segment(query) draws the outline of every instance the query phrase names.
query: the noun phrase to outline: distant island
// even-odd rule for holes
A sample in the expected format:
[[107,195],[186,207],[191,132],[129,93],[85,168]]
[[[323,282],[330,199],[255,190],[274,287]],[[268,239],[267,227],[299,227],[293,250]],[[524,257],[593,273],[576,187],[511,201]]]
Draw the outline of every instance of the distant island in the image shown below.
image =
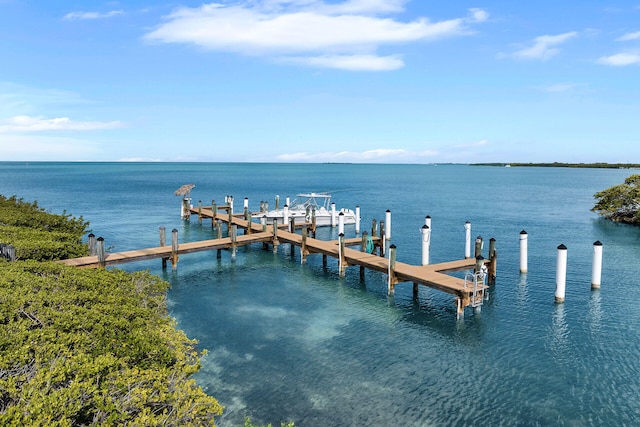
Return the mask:
[[473,163],[472,166],[487,166],[510,167],[555,167],[578,168],[600,168],[623,169],[635,169],[640,168],[640,164],[628,163],[570,163],[555,162],[551,163]]

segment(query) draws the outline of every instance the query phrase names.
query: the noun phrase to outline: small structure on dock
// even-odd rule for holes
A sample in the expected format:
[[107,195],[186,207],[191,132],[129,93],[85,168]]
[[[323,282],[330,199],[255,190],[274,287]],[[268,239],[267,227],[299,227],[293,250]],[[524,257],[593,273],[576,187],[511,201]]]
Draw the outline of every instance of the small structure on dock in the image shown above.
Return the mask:
[[190,214],[191,204],[191,199],[190,194],[191,190],[195,187],[195,184],[184,184],[173,193],[177,196],[182,196],[181,211],[181,219],[190,219],[191,213]]

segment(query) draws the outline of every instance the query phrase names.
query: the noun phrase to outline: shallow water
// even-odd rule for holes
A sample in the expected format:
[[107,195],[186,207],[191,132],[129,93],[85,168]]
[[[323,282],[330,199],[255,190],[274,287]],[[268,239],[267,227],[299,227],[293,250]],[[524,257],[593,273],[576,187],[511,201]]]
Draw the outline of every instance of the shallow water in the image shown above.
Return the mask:
[[[196,380],[227,408],[217,423],[222,426],[241,426],[244,415],[261,424],[292,420],[301,426],[386,425],[636,425],[640,423],[640,343],[636,332],[640,314],[635,296],[640,274],[640,229],[603,221],[590,211],[594,193],[617,183],[636,171],[623,170],[477,167],[457,165],[360,165],[5,163],[0,163],[0,193],[35,200],[51,211],[82,215],[114,251],[158,245],[158,227],[178,228],[181,241],[211,238],[211,223],[179,220],[179,198],[172,194],[183,183],[197,184],[191,195],[207,204],[231,194],[239,207],[247,196],[253,211],[264,201],[308,191],[331,191],[339,208],[361,206],[363,230],[370,229],[371,219],[383,219],[387,208],[392,211],[392,237],[399,261],[418,264],[421,258],[420,230],[426,214],[432,217],[431,263],[464,257],[464,221],[471,221],[473,237],[496,238],[499,257],[497,282],[480,312],[468,307],[463,320],[456,320],[454,297],[423,287],[414,299],[411,284],[397,284],[395,295],[387,296],[385,275],[368,271],[363,278],[355,266],[341,279],[334,259],[324,269],[320,255],[311,255],[303,266],[297,251],[292,257],[288,245],[281,245],[277,254],[262,250],[261,245],[240,248],[234,260],[226,250],[218,260],[215,252],[183,255],[177,271],[161,271],[159,260],[130,265],[126,269],[150,269],[173,284],[168,294],[171,312],[185,331],[209,351]],[[554,304],[556,249],[561,242],[568,247],[566,303]],[[602,290],[590,290],[592,249],[596,239],[604,243]],[[519,233],[524,228],[529,234],[529,273],[519,274]],[[322,229],[323,238],[336,238],[336,229]],[[347,237],[355,236],[354,226],[346,226]]]

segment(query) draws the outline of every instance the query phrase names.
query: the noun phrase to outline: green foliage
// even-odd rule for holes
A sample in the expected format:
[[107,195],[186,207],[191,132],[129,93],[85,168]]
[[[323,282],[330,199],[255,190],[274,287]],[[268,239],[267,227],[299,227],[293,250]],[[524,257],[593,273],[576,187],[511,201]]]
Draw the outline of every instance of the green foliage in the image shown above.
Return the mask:
[[640,174],[634,174],[625,179],[624,184],[620,184],[599,192],[593,196],[599,200],[591,210],[613,221],[634,224],[640,224]]
[[65,213],[61,215],[49,213],[38,207],[37,202],[29,203],[13,196],[9,198],[0,195],[0,242],[15,246],[17,259],[27,259],[44,261],[63,259],[88,255],[88,248],[83,244],[81,239],[88,226],[88,222]]
[[0,242],[15,245],[18,262],[0,262],[0,425],[13,426],[129,425],[144,426],[169,425],[214,425],[214,416],[221,414],[222,408],[214,398],[206,395],[191,377],[199,368],[200,355],[195,349],[196,342],[188,339],[168,316],[165,299],[168,283],[147,273],[130,274],[119,270],[82,270],[42,260],[55,260],[86,255],[89,249],[80,241],[89,223],[66,214],[58,215],[47,213],[34,203],[0,196]]
[[199,354],[194,347],[195,343],[178,330],[167,314],[164,296],[169,284],[147,273],[130,274],[119,270],[83,270],[54,263],[18,262],[0,264],[0,425],[213,425],[213,417],[221,413],[222,408],[214,398],[206,395],[190,377],[199,369]]

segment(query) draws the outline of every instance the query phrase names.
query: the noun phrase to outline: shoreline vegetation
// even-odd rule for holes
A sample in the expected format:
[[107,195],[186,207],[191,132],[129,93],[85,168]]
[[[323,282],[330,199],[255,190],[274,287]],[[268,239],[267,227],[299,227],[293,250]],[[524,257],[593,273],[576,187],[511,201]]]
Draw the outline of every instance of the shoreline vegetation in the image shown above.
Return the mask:
[[[53,214],[33,203],[12,196],[8,198],[0,194],[0,243],[15,247],[15,260],[9,261],[0,255],[0,426],[50,425],[136,425],[215,426],[215,417],[222,415],[223,408],[213,396],[207,395],[192,377],[200,368],[200,358],[207,352],[197,348],[197,341],[187,337],[168,313],[166,298],[169,283],[145,271],[131,273],[116,269],[80,269],[55,262],[62,259],[88,255],[88,245],[82,241],[90,223],[66,213]],[[258,427],[246,416],[242,427]],[[294,427],[294,422],[281,422],[281,427]]]
[[630,163],[607,163],[603,162],[593,163],[571,163],[553,162],[551,163],[474,163],[469,165],[474,166],[486,166],[509,167],[552,167],[575,168],[598,168],[621,169],[640,169],[640,164]]

